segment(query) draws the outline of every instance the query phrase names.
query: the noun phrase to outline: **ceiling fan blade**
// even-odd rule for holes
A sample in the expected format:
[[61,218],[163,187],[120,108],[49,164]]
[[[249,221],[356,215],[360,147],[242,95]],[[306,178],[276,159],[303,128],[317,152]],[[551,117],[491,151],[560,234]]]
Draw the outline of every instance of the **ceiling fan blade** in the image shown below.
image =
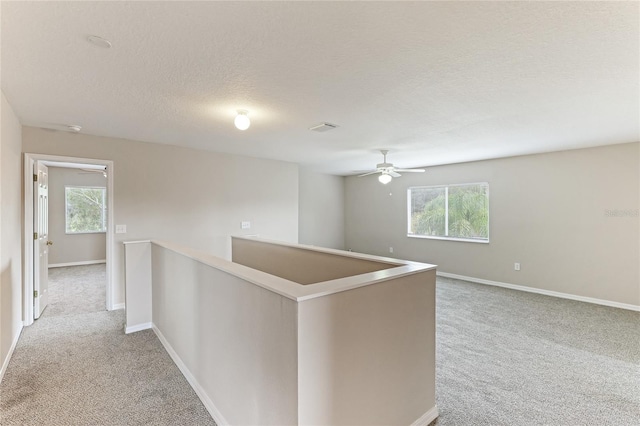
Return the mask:
[[420,173],[425,172],[425,169],[395,169],[397,172],[408,173],[414,172],[415,173]]
[[95,169],[81,168],[78,174],[94,174],[98,173],[103,175],[105,178],[107,177],[106,168],[102,169]]
[[[389,179],[385,175],[395,178],[401,177],[401,173],[418,173],[425,172],[425,169],[405,169],[397,168],[391,163],[387,163],[387,156],[388,150],[380,150],[383,156],[383,163],[377,164],[377,169],[374,171],[366,172],[363,174],[358,175],[358,177],[366,176],[378,173],[382,174],[381,178]],[[382,183],[389,183],[386,181]]]
[[359,175],[358,176],[358,177],[362,177],[378,173],[380,173],[380,171],[378,170],[374,170],[376,171],[372,171]]

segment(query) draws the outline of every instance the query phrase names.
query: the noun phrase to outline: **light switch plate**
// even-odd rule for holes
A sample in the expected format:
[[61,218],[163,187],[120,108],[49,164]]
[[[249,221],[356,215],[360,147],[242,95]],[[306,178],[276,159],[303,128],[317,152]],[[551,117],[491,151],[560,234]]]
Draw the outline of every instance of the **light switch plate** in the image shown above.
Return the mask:
[[250,229],[251,225],[250,221],[242,221],[241,224],[241,229]]
[[115,233],[118,234],[122,234],[127,233],[126,225],[116,225]]

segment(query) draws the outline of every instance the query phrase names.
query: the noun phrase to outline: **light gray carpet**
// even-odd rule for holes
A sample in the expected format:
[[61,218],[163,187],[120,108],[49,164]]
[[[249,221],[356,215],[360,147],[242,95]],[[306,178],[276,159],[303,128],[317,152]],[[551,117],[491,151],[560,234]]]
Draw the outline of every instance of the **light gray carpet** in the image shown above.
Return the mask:
[[[127,335],[123,333],[124,311],[106,311],[87,313],[73,313],[71,306],[76,305],[81,309],[87,309],[80,300],[68,301],[64,309],[56,310],[60,315],[44,315],[32,325],[24,329],[0,387],[0,424],[4,426],[31,425],[211,425],[215,424],[193,390],[168,355],[153,332],[149,330]],[[86,280],[98,279],[86,273]]]
[[49,281],[48,286],[49,302],[42,315],[45,317],[106,311],[106,264],[101,264],[65,267],[49,268]]
[[[447,279],[437,279],[437,400],[440,416],[433,424],[439,426],[492,425],[638,425],[640,417],[640,313]],[[69,307],[64,315],[44,316],[23,332],[0,389],[0,425],[213,425],[213,421],[151,330],[123,335],[123,311],[74,314]]]
[[459,425],[640,425],[640,313],[448,279],[438,279],[437,292],[437,401],[441,417],[433,424],[440,426]]

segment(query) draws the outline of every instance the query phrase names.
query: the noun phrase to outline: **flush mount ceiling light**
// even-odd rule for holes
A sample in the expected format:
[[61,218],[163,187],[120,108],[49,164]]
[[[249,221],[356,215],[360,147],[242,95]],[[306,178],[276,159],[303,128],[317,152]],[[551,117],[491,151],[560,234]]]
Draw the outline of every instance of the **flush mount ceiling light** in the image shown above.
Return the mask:
[[392,176],[388,174],[384,173],[382,173],[378,178],[379,182],[386,185],[387,184],[392,181]]
[[248,111],[244,110],[237,110],[237,115],[234,121],[234,124],[237,129],[241,130],[245,130],[249,128],[250,126],[250,120],[248,116]]
[[101,37],[93,35],[89,35],[87,38],[88,41],[93,44],[100,47],[105,48],[107,49],[112,47],[112,45],[110,41]]
[[81,132],[79,131],[83,128],[79,125],[67,125],[67,129],[72,132],[76,132],[74,133]]

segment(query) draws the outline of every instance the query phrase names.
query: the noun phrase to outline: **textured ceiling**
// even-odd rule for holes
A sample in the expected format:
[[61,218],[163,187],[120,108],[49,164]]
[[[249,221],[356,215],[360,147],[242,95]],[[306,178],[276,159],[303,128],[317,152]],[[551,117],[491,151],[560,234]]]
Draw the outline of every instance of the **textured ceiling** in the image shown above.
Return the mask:
[[[377,149],[390,149],[389,160],[401,167],[415,167],[593,146],[638,141],[640,116],[640,2],[125,2],[2,2],[1,18],[1,87],[23,125],[53,128],[68,124],[82,125],[82,133],[146,141],[295,162],[329,173],[344,174],[369,169],[382,160]],[[248,109],[253,125],[244,133],[232,127],[236,109]],[[88,43],[86,38],[93,33],[112,41],[113,47],[107,50]],[[324,120],[341,127],[321,134],[307,129]]]

